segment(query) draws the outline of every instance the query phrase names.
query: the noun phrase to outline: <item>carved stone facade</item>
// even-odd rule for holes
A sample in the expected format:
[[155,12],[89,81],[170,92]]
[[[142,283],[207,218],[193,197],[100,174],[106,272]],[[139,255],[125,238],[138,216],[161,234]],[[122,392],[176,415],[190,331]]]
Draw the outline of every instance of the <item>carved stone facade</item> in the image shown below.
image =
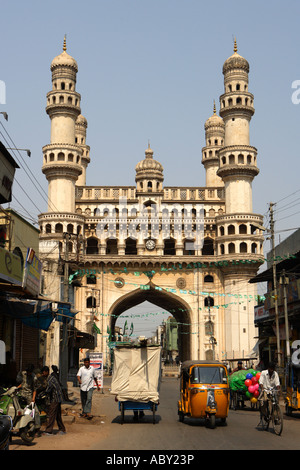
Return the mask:
[[[86,171],[90,158],[90,149],[86,142],[87,121],[80,113],[80,95],[75,91],[77,63],[67,52],[65,44],[63,53],[54,59],[51,65],[53,88],[47,96],[47,112],[51,120],[51,143],[43,148],[44,160],[42,169],[49,182],[49,199],[48,212],[40,215],[40,253],[44,260],[44,294],[53,298],[62,295],[61,282],[68,275],[81,270],[80,285],[74,287],[74,306],[79,312],[76,317],[81,330],[91,334],[94,322],[102,334],[93,333],[97,338],[96,350],[104,352],[108,356],[108,330],[113,333],[117,317],[124,311],[146,300],[171,312],[179,324],[179,349],[181,359],[197,359],[245,356],[250,352],[255,342],[254,311],[256,285],[247,283],[256,273],[261,263],[263,238],[261,230],[262,216],[252,212],[252,180],[258,173],[255,148],[249,144],[249,123],[254,112],[253,95],[248,92],[249,63],[238,54],[235,46],[234,54],[225,62],[223,69],[225,90],[220,99],[220,117],[214,108],[213,115],[205,122],[205,146],[202,151],[202,160],[206,173],[206,187],[164,187],[163,165],[153,158],[154,153],[149,144],[144,157],[136,166],[136,186],[86,186]],[[54,346],[49,340],[49,357],[55,357]],[[207,325],[213,323],[213,337]]]

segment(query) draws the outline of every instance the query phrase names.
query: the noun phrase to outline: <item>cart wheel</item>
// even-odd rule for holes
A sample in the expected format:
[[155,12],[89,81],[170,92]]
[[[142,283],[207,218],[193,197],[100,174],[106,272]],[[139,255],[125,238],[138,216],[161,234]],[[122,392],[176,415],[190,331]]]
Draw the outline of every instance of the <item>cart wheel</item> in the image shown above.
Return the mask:
[[121,410],[121,424],[123,424],[124,420],[124,404],[122,403],[120,404]]
[[184,416],[183,412],[179,411],[178,410],[179,420],[180,422],[184,422]]
[[154,403],[152,407],[153,415],[153,424],[155,424],[155,405]]
[[209,426],[212,430],[213,429],[216,427],[216,419],[215,414],[211,414],[209,417]]

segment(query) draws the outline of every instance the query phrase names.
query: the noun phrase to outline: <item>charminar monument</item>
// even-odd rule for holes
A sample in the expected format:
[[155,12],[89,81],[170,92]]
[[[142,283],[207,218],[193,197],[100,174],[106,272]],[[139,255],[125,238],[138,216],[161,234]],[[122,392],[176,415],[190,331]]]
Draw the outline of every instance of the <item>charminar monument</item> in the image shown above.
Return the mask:
[[135,183],[130,186],[88,186],[88,166],[92,157],[87,140],[87,120],[81,113],[81,96],[76,89],[77,61],[68,54],[65,39],[63,50],[51,63],[52,88],[47,95],[46,112],[50,119],[50,142],[43,147],[43,172],[48,182],[48,210],[39,216],[40,234],[40,255],[43,262],[43,294],[48,298],[70,302],[77,313],[67,329],[63,331],[61,322],[55,321],[46,335],[47,363],[59,364],[59,354],[63,347],[68,349],[70,367],[90,351],[104,353],[104,362],[109,360],[110,347],[115,339],[115,324],[118,317],[126,310],[147,301],[168,311],[177,320],[179,327],[179,359],[220,359],[247,356],[255,344],[254,309],[256,302],[256,285],[248,282],[257,273],[263,258],[262,216],[254,213],[252,206],[252,181],[259,172],[257,165],[257,149],[250,144],[249,127],[254,111],[254,97],[248,89],[249,62],[237,52],[236,40],[233,54],[223,63],[224,92],[220,97],[219,116],[214,105],[212,116],[204,123],[205,142],[202,152],[202,162],[206,176],[205,187],[164,186],[163,154],[157,158],[149,143],[135,168]]

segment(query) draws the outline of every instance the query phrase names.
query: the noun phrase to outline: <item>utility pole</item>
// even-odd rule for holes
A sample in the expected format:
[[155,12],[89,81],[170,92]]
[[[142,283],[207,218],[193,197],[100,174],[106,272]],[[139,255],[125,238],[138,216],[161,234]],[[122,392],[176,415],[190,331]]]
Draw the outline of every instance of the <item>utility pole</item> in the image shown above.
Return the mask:
[[271,233],[272,251],[272,259],[273,259],[272,263],[273,273],[274,295],[275,305],[275,317],[276,327],[277,349],[277,354],[278,366],[281,367],[281,363],[280,340],[279,329],[278,306],[278,300],[277,279],[276,272],[275,255],[275,251],[274,228],[274,220],[273,207],[274,205],[271,201],[270,206],[270,229]]
[[285,326],[286,346],[286,355],[287,365],[290,361],[290,353],[289,332],[288,312],[287,303],[287,297],[286,286],[289,282],[289,278],[285,275],[285,270],[283,270],[282,273],[280,281],[283,285],[283,292],[284,306],[285,322]]
[[214,336],[213,325],[211,318],[210,303],[210,297],[208,294],[208,308],[209,316],[210,334],[210,340],[212,347],[213,360],[215,360],[215,347],[216,341]]
[[[68,331],[66,319],[65,317],[62,317],[62,334],[60,352],[60,378],[63,390],[65,390],[67,397],[67,391],[68,369]],[[69,240],[71,237],[69,233],[64,233],[65,249],[64,271],[63,294],[63,300],[65,303],[69,302]]]

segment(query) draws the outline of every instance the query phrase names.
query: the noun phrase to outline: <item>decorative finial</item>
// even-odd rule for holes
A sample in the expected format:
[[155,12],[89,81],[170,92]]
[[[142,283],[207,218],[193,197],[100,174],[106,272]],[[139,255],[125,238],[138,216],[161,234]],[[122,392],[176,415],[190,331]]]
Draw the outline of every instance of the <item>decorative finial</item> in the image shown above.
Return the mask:
[[150,149],[150,140],[148,138],[148,149]]
[[216,110],[215,99],[214,101],[213,114],[216,115]]
[[237,50],[237,43],[236,38],[235,36],[234,43],[234,52],[237,52],[238,48]]
[[66,35],[64,36],[63,51],[66,51],[67,50],[66,39]]

